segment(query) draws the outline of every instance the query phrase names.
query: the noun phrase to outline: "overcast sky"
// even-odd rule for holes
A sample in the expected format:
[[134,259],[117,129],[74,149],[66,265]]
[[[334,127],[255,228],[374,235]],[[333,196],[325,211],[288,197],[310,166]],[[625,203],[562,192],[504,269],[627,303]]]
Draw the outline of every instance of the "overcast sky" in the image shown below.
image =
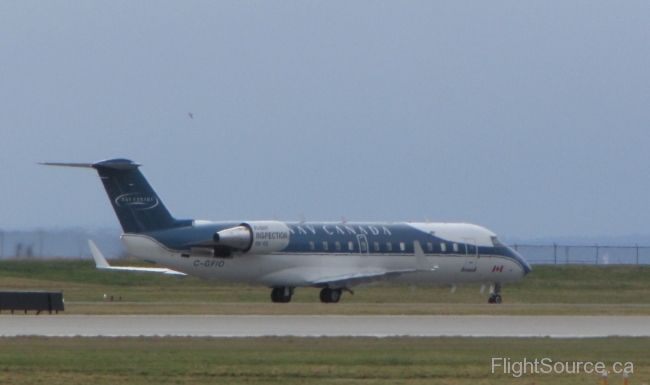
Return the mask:
[[339,220],[342,213],[349,221],[453,221],[477,223],[507,237],[578,236],[650,234],[650,1],[572,1],[247,1],[243,2],[87,1],[0,2],[0,229],[119,226],[97,176],[93,170],[53,168],[35,165],[42,161],[87,162],[122,156],[143,164],[142,170],[175,217],[220,220],[267,219],[298,220],[302,212],[308,220]]

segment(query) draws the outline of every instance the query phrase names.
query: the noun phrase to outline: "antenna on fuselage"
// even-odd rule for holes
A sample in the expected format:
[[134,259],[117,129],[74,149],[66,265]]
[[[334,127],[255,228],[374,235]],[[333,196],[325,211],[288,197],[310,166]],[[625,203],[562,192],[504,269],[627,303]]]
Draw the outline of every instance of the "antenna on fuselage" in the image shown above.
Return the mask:
[[342,224],[343,223],[347,223],[347,220],[345,216],[343,215],[341,215]]
[[304,223],[306,222],[306,218],[305,217],[301,212],[300,217],[300,223]]

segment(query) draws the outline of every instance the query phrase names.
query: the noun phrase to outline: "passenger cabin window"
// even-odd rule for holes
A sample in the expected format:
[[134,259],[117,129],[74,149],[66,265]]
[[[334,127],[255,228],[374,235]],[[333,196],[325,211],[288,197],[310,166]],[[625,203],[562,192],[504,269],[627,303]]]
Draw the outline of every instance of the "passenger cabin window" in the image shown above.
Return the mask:
[[366,252],[367,250],[367,246],[366,242],[362,241],[360,243],[360,248],[362,252]]
[[428,244],[427,242],[427,249],[429,252],[433,252],[433,244],[429,242]]
[[328,249],[328,242],[324,241],[322,244],[323,246],[323,250],[327,251]]
[[386,244],[387,251],[390,251],[388,252],[392,251],[392,244],[389,242],[387,243]]
[[354,249],[354,243],[350,241],[349,243],[348,241],[348,247],[350,251],[353,251]]
[[341,249],[341,247],[340,242],[336,241],[338,242],[335,242],[335,247],[336,251],[340,251]]
[[458,245],[457,243],[453,243],[453,248],[454,252],[458,252],[459,248],[458,249]]
[[377,252],[380,250],[380,247],[378,242],[374,242],[374,251]]
[[441,241],[440,247],[441,245],[441,250],[442,252],[446,252],[446,243],[442,242]]
[[401,251],[405,251],[406,247],[405,249],[405,244],[406,243],[402,242],[400,244],[400,249]]
[[315,248],[314,242],[309,242],[309,246],[310,250],[314,250]]

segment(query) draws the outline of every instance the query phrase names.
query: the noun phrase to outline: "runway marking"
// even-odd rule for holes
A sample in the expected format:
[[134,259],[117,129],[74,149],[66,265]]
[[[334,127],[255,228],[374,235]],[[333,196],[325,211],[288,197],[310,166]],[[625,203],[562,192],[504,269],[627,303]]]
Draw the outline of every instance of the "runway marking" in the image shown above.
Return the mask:
[[169,316],[151,315],[108,316],[58,315],[1,315],[0,320],[0,336],[6,337],[25,336],[69,337],[77,336],[90,337],[135,337],[144,336],[211,337],[253,337],[276,336],[313,337],[395,337],[399,336],[414,337],[530,337],[581,338],[614,336],[637,337],[650,337],[650,316],[344,316],[264,316],[188,315]]

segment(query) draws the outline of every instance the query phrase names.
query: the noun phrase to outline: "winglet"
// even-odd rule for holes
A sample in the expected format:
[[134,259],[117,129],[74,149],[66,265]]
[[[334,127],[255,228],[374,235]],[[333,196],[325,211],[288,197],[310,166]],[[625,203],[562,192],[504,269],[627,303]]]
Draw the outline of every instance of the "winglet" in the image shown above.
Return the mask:
[[88,241],[90,249],[96,264],[97,269],[103,269],[110,268],[110,266],[107,261],[92,240],[89,239]]
[[436,266],[432,268],[427,259],[419,242],[420,241],[414,241],[414,249],[416,260],[416,271],[429,271],[436,270]]
[[125,266],[113,267],[109,265],[107,261],[92,240],[89,239],[88,242],[94,259],[96,264],[96,268],[104,270],[117,271],[142,272],[147,273],[157,273],[161,274],[178,276],[183,277],[187,274],[166,268],[157,268],[137,267]]

